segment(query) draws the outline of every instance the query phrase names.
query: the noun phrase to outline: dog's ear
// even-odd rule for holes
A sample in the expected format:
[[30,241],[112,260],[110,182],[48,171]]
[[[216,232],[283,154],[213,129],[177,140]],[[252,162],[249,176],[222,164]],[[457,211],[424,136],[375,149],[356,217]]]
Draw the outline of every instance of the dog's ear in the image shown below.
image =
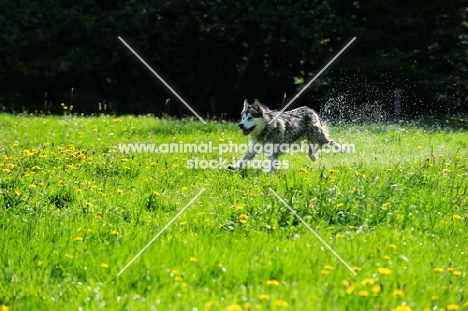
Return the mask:
[[248,109],[249,104],[247,99],[245,99],[243,105],[244,105],[243,109],[246,110]]
[[254,101],[253,108],[263,113],[266,109],[266,107],[261,104],[258,99],[255,99]]

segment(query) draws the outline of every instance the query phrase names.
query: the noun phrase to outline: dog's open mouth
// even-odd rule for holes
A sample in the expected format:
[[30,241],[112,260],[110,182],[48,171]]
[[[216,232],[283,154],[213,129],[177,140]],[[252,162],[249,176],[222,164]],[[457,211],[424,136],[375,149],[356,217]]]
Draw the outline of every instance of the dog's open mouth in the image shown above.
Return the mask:
[[255,127],[255,126],[249,129],[244,128],[243,130],[243,134],[246,135],[248,135]]

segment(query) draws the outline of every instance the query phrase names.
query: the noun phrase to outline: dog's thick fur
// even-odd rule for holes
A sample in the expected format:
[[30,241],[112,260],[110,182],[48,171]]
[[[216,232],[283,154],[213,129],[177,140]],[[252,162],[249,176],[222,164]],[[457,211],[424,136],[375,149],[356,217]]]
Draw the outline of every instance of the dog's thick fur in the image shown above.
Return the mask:
[[[256,99],[251,106],[246,99],[241,114],[242,121],[238,124],[242,130],[244,135],[251,135],[250,145],[249,150],[245,156],[235,164],[228,166],[229,169],[237,169],[242,167],[244,163],[253,158],[256,154],[255,149],[250,147],[256,144],[267,145],[265,144],[280,145],[285,144],[289,145],[301,139],[307,139],[309,143],[324,146],[334,146],[341,150],[341,146],[331,139],[326,128],[315,111],[305,106],[290,111],[286,111],[276,117],[278,112],[270,109],[262,104]],[[269,157],[271,165],[271,171],[276,171],[276,166],[277,160],[281,152],[274,151]],[[314,161],[318,158],[317,153],[317,148],[308,148],[308,155],[310,159]],[[271,119],[275,121],[270,123]]]

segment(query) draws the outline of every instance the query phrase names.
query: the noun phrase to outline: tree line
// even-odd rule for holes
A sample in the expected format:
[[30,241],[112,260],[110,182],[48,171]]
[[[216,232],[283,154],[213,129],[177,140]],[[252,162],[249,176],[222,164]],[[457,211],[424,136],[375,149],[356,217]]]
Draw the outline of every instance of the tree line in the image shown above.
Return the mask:
[[244,99],[258,99],[273,108],[279,108],[296,95],[351,38],[356,37],[356,41],[304,92],[293,106],[306,104],[315,109],[345,116],[357,111],[381,111],[387,115],[393,106],[395,88],[401,90],[402,113],[409,117],[420,114],[451,114],[468,112],[468,5],[463,1],[416,0],[403,2],[372,0],[367,1],[269,0],[215,0],[197,1],[185,0],[71,1],[45,0],[33,2],[0,0],[2,11],[0,18],[0,109],[9,112],[23,112],[62,113],[65,108],[77,113],[127,113],[183,116],[191,113],[119,40],[119,35],[202,116],[236,118]]

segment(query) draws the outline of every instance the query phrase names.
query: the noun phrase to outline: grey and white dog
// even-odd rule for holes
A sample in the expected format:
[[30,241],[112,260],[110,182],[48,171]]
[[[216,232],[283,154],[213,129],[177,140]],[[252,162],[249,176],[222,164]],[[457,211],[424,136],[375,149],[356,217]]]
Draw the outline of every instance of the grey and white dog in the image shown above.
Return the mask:
[[263,105],[256,99],[252,105],[245,100],[243,109],[241,113],[241,120],[239,126],[244,135],[251,135],[248,151],[244,157],[235,164],[228,166],[229,169],[237,169],[242,167],[247,161],[252,159],[256,155],[258,150],[262,150],[266,154],[265,150],[269,150],[268,154],[270,162],[270,171],[276,171],[278,167],[278,157],[288,149],[283,147],[289,147],[300,139],[308,139],[308,155],[310,159],[314,161],[318,158],[317,154],[320,148],[331,147],[336,148],[341,151],[341,146],[330,138],[327,129],[324,125],[315,111],[305,106],[290,111],[286,111],[277,116],[278,112]]

